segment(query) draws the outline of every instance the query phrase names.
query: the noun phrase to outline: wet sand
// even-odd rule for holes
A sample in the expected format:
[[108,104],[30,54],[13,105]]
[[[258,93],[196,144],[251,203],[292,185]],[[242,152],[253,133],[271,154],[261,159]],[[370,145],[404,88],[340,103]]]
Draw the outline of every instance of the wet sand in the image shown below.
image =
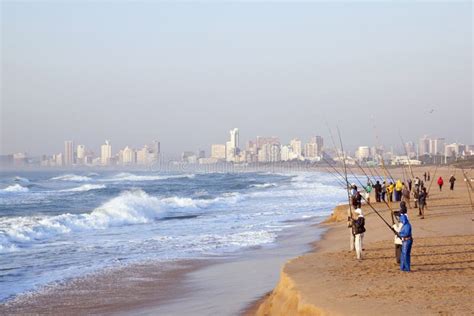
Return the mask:
[[[349,232],[344,218],[348,207],[339,207],[335,209],[334,222],[325,224],[329,229],[320,242],[315,243],[315,251],[291,260],[283,267],[279,281],[271,294],[262,302],[258,302],[249,308],[246,314],[269,315],[369,315],[373,314],[398,315],[430,315],[434,314],[447,315],[472,315],[474,304],[472,299],[474,292],[474,229],[473,214],[466,187],[459,170],[455,174],[458,180],[454,191],[449,191],[449,185],[445,185],[441,193],[437,187],[436,182],[432,184],[425,219],[420,219],[414,209],[409,209],[409,217],[413,227],[414,243],[412,253],[412,273],[401,272],[394,256],[393,234],[367,206],[363,207],[366,214],[366,232],[364,238],[364,261],[355,260],[355,253],[349,251]],[[446,183],[453,169],[442,168],[437,171],[434,182],[442,175]],[[384,203],[375,203],[376,207],[390,223],[389,210]],[[414,168],[415,174],[421,176],[426,168]],[[401,169],[391,171],[394,177],[401,176]]]

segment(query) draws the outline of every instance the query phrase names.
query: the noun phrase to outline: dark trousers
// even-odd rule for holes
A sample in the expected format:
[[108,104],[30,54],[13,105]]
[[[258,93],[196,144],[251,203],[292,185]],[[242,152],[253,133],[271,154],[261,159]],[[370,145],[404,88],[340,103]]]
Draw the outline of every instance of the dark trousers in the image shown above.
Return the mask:
[[402,245],[398,244],[395,244],[395,253],[396,261],[399,265],[400,263],[401,255]]
[[453,190],[454,188],[454,182],[450,183],[450,190]]
[[442,191],[442,186],[444,185],[440,184],[439,187],[440,191]]
[[413,242],[412,238],[408,240],[404,240],[402,245],[400,263],[400,269],[403,271],[410,271],[411,251]]

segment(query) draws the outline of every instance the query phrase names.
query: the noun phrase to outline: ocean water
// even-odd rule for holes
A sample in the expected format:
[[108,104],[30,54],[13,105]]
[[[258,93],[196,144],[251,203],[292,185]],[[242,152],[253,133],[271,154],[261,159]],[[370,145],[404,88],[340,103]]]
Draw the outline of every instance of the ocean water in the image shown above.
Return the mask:
[[263,173],[205,173],[167,174],[151,172],[81,172],[71,173],[43,171],[39,172],[0,172],[0,302],[4,302],[22,293],[38,290],[43,286],[53,284],[108,268],[152,260],[165,261],[222,256],[258,246],[266,247],[274,245],[279,235],[293,227],[319,221],[330,213],[335,204],[345,201],[345,193],[330,175],[316,172],[285,174]]

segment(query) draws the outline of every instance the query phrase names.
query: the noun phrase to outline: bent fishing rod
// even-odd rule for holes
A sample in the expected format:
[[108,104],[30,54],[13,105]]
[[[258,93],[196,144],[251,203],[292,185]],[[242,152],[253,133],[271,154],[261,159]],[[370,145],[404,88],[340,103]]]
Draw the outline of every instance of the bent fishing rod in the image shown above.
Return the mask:
[[[394,212],[392,208],[387,201],[383,200],[384,202],[387,206],[391,212],[392,225],[393,224],[395,223],[394,216]],[[364,174],[368,177],[367,174],[360,164],[356,161],[355,160],[356,165],[361,169]]]
[[[396,237],[400,237],[398,233],[394,229],[384,218],[372,205],[368,203],[366,199],[362,196],[361,195],[362,198],[366,203],[381,219],[394,234],[398,236]],[[322,159],[333,169],[335,173],[329,173],[332,175],[338,180],[339,180],[336,175],[336,174],[340,176],[343,180],[346,179],[346,185],[347,189],[349,187],[349,183],[345,177],[331,164],[323,157]]]

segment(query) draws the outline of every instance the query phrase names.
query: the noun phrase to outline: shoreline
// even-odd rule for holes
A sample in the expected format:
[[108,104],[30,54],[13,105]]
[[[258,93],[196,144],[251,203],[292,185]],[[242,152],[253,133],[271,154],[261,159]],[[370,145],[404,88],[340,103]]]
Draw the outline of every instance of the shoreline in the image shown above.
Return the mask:
[[[381,225],[379,220],[367,206],[363,207],[368,222],[364,245],[366,249],[364,261],[357,262],[354,253],[349,251],[349,233],[345,222],[347,205],[335,206],[333,215],[317,226],[327,229],[320,239],[314,242],[312,251],[290,260],[281,268],[280,278],[273,290],[248,306],[242,315],[303,315],[348,314],[357,315],[378,314],[399,315],[406,314],[407,310],[403,308],[402,297],[393,294],[410,295],[413,304],[408,311],[412,313],[425,314],[463,314],[474,308],[468,293],[473,293],[473,286],[469,284],[469,275],[474,276],[474,228],[472,220],[473,215],[466,189],[462,180],[457,182],[457,190],[450,192],[446,187],[444,192],[437,192],[437,187],[431,190],[426,219],[420,220],[413,209],[409,209],[410,219],[414,228],[415,243],[412,253],[412,272],[407,274],[399,271],[399,267],[394,261],[393,234]],[[384,203],[371,203],[387,218],[389,211]],[[445,179],[449,174],[450,168],[442,168],[439,172]],[[396,177],[402,178],[401,170],[397,170]],[[423,168],[415,168],[420,175]],[[424,296],[416,293],[431,293]],[[396,209],[397,205],[393,203],[392,208]],[[383,304],[377,302],[383,299]],[[385,276],[386,280],[379,281]]]

